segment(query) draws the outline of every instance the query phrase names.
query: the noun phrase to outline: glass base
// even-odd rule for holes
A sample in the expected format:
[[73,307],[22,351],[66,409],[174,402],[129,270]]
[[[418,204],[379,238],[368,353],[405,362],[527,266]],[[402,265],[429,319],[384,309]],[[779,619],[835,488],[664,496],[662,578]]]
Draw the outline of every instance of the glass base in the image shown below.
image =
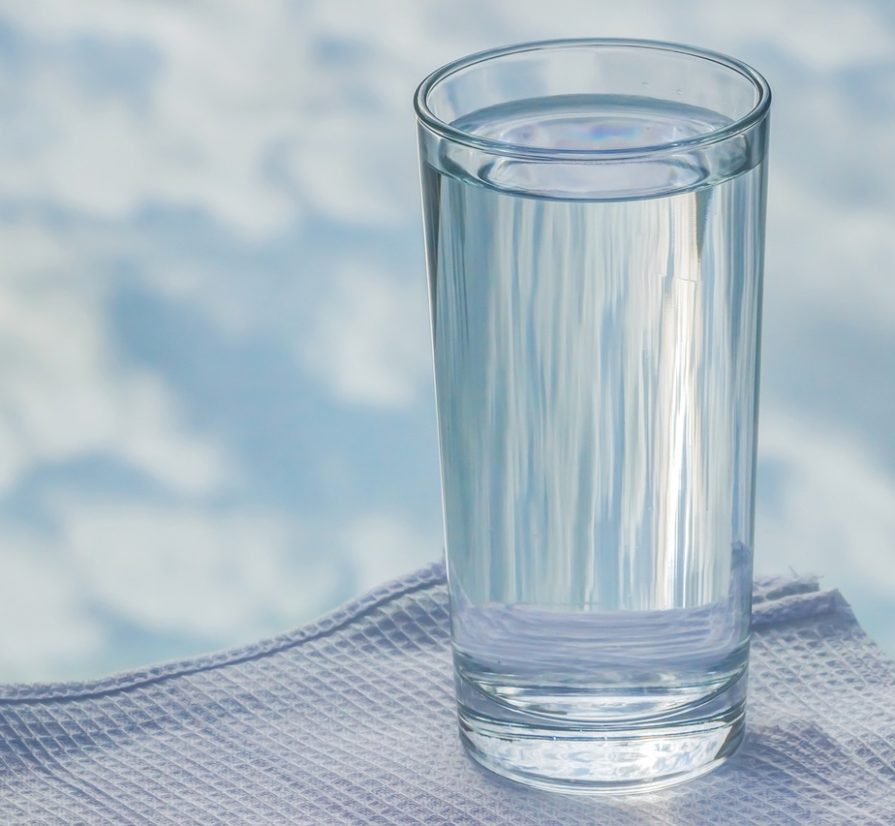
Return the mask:
[[[517,711],[514,720],[500,720],[460,704],[459,717],[461,739],[470,755],[487,769],[512,780],[545,790],[576,794],[614,794],[653,791],[697,777],[717,767],[735,752],[745,734],[744,680],[714,696],[713,701],[666,719],[624,721],[617,718],[610,723],[550,720],[541,713],[523,721]],[[724,708],[725,697],[734,701]]]

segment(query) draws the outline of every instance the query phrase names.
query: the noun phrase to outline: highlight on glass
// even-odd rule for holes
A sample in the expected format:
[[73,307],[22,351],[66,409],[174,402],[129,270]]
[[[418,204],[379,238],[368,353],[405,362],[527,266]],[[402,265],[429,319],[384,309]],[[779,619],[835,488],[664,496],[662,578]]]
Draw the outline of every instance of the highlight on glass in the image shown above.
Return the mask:
[[456,685],[461,737],[470,755],[495,772],[544,789],[596,793],[656,788],[701,774],[731,755],[743,737],[749,642],[759,349],[770,89],[761,75],[737,60],[704,50],[659,42],[595,39],[524,44],[467,57],[433,72],[416,95]]

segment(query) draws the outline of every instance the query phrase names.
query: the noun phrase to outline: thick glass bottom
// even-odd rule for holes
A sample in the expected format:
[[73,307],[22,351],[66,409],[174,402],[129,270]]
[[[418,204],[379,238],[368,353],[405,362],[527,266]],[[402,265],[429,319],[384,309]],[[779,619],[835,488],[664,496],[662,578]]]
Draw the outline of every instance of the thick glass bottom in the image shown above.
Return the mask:
[[743,738],[745,715],[745,674],[740,675],[725,688],[702,702],[676,709],[673,714],[650,717],[635,716],[627,720],[618,717],[602,722],[592,719],[569,720],[565,715],[523,714],[517,706],[511,715],[483,713],[489,704],[477,702],[475,709],[463,704],[462,697],[469,692],[460,691],[459,721],[461,738],[470,755],[488,769],[509,779],[545,790],[581,794],[613,794],[652,791],[698,777],[721,764],[736,751]]

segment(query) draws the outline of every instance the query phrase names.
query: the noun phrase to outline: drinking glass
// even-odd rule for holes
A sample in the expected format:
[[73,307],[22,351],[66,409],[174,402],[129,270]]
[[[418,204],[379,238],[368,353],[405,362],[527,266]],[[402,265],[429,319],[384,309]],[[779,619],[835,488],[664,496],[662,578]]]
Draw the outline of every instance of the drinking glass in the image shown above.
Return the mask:
[[535,786],[572,793],[653,789],[701,774],[730,756],[743,737],[750,622],[754,486],[769,89],[761,75],[737,60],[701,49],[650,41],[592,39],[525,44],[465,57],[429,75],[416,95],[455,672],[461,737],[470,754],[492,771]]

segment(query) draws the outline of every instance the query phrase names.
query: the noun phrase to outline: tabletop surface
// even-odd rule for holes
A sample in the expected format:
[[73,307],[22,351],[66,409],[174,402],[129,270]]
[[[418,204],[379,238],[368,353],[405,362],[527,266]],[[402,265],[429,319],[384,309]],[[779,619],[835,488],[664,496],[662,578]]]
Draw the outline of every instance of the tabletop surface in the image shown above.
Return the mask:
[[0,820],[9,826],[40,824],[428,824],[746,824],[881,824],[895,811],[895,665],[865,636],[842,596],[808,579],[772,579],[755,582],[747,740],[732,760],[708,776],[659,793],[612,799],[580,799],[531,791],[488,774],[465,756],[457,738],[450,661],[448,607],[442,567],[433,566],[377,590],[312,625],[245,648],[88,682],[0,686]]

